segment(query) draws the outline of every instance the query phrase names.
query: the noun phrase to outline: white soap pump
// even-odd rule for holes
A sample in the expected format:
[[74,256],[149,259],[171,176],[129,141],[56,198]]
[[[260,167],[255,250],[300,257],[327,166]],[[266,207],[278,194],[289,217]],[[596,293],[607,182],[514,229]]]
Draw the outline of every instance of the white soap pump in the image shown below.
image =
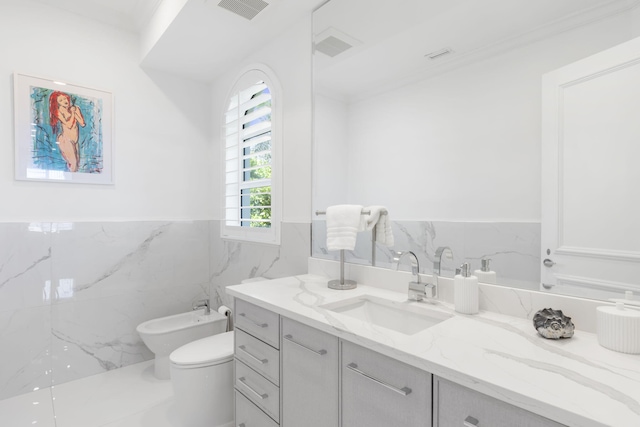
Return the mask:
[[457,312],[464,314],[476,314],[479,310],[479,300],[478,279],[475,275],[470,275],[470,267],[468,263],[464,263],[459,270],[459,274],[456,274],[454,278],[454,305]]
[[496,272],[490,270],[490,264],[491,258],[482,258],[481,263],[481,270],[474,270],[474,275],[478,277],[479,282],[483,283],[496,284]]

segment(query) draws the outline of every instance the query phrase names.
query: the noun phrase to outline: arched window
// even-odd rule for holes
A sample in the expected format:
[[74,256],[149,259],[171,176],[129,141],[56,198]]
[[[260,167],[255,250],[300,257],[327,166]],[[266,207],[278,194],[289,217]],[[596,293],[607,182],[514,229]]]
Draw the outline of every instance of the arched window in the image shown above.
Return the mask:
[[224,154],[224,219],[222,223],[222,237],[269,243],[279,244],[280,212],[280,183],[281,179],[280,166],[280,128],[279,87],[272,72],[263,66],[254,66],[243,73],[236,82],[227,101],[223,126]]

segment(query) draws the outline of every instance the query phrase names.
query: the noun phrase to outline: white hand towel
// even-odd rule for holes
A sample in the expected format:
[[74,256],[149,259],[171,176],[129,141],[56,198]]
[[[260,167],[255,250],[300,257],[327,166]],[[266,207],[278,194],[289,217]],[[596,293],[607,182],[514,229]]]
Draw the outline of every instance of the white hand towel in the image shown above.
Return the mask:
[[335,205],[327,208],[326,215],[327,239],[327,250],[342,250],[340,249],[353,250],[355,247],[357,232],[365,230],[365,223],[361,205]]
[[376,230],[376,241],[387,246],[394,246],[394,239],[391,227],[391,223],[387,209],[383,206],[370,206],[363,209],[371,213],[365,217],[366,229],[370,230],[377,225]]

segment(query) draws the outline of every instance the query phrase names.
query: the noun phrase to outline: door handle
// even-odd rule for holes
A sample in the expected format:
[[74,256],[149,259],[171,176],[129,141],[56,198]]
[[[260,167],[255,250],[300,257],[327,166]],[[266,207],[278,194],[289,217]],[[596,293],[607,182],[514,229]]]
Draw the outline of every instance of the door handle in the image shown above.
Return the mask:
[[549,268],[553,267],[556,263],[550,259],[549,258],[545,258],[543,262],[544,265]]

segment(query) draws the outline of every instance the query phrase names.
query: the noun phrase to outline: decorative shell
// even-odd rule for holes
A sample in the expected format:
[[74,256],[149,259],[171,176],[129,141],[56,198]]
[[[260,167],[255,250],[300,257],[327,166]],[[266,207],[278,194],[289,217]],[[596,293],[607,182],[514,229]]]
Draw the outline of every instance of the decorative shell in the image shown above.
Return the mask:
[[564,315],[561,310],[554,310],[550,308],[539,310],[534,316],[533,321],[534,326],[540,335],[546,338],[551,339],[569,338],[573,336],[575,327],[571,321],[571,318]]

